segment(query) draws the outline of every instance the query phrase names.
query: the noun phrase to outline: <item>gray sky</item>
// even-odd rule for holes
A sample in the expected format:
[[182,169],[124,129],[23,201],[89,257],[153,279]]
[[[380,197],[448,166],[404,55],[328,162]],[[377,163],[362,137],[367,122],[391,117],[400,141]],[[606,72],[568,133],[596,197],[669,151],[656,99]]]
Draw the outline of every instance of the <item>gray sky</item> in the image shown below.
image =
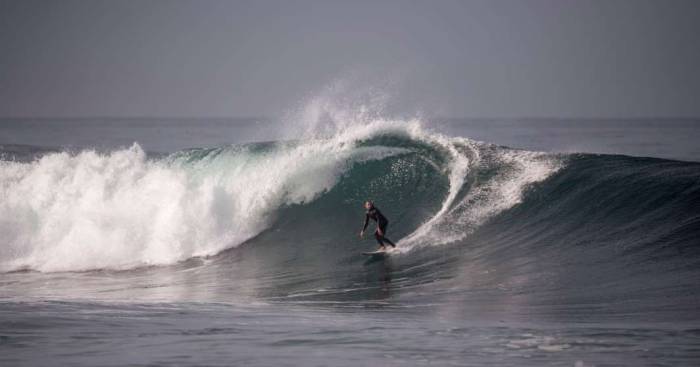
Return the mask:
[[0,1],[0,116],[276,116],[340,81],[357,90],[378,88],[389,94],[391,112],[464,117],[700,117],[700,1],[534,1],[230,1]]

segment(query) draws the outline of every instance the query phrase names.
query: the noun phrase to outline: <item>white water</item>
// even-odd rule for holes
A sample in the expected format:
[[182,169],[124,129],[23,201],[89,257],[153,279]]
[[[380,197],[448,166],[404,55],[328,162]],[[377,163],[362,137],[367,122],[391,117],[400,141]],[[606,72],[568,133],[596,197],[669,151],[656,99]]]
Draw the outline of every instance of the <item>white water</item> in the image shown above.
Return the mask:
[[266,228],[274,218],[275,211],[282,205],[307,202],[334,186],[343,173],[354,163],[404,153],[403,148],[355,147],[355,143],[380,131],[409,132],[418,127],[395,122],[378,121],[373,125],[340,133],[332,139],[312,139],[297,143],[280,143],[268,151],[252,154],[245,146],[223,151],[216,150],[194,163],[186,163],[187,153],[162,160],[149,160],[139,145],[105,154],[87,151],[72,155],[68,153],[51,153],[31,163],[0,161],[0,233],[4,234],[0,244],[0,271],[31,269],[43,271],[70,271],[105,268],[122,269],[146,265],[169,264],[195,256],[213,255],[226,248],[237,246]]

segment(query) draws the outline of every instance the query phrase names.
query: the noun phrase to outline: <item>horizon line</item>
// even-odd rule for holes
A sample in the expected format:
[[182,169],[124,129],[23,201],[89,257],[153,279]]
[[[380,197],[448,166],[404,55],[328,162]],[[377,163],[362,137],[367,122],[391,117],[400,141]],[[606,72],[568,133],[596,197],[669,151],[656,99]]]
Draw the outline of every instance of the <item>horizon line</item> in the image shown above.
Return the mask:
[[[520,120],[525,121],[538,120],[542,121],[551,120],[567,121],[580,120],[586,120],[590,121],[595,120],[653,120],[700,120],[700,116],[560,116],[525,116],[521,117],[511,116],[497,116],[493,117],[483,116],[437,116],[417,117],[418,116],[411,117],[403,116],[403,118],[422,118],[430,120],[470,120],[495,121],[500,120],[509,121]],[[95,119],[118,120],[135,120],[139,119],[146,120],[194,120],[198,119],[209,120],[263,120],[267,122],[281,119],[280,117],[264,116],[164,116],[141,116],[137,115],[121,116],[95,115],[73,116],[0,116],[0,119],[7,120],[49,120],[53,119],[70,120],[86,120]]]

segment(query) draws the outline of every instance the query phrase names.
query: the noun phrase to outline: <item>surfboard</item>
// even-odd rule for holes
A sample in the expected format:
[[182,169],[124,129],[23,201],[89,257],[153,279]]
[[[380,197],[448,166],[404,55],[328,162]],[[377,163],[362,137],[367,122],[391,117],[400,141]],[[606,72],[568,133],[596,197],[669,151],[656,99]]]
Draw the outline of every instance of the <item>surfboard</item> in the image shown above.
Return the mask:
[[378,251],[366,252],[362,252],[362,255],[371,256],[384,256],[388,254],[389,253],[385,250],[376,250]]

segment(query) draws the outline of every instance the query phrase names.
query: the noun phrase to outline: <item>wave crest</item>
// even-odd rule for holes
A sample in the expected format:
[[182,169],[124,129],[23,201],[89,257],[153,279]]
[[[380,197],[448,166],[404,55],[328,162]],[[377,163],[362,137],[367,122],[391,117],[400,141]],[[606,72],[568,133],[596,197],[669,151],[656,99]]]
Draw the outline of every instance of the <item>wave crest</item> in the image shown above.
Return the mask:
[[[518,203],[524,190],[529,184],[543,180],[558,168],[556,160],[537,153],[508,150],[462,138],[451,138],[425,131],[418,121],[376,120],[340,130],[330,137],[182,151],[164,158],[149,158],[137,143],[129,148],[102,154],[92,151],[49,153],[32,162],[0,161],[0,231],[5,235],[0,252],[0,270],[32,269],[42,271],[71,271],[106,268],[123,269],[146,265],[169,264],[196,256],[213,255],[227,248],[234,247],[259,234],[274,222],[280,208],[312,202],[322,196],[345,178],[353,176],[355,164],[412,154],[433,166],[448,182],[447,194],[441,200],[440,209],[402,241],[399,246],[405,251],[422,244],[437,244],[459,240],[486,219]],[[357,187],[358,191],[371,195],[372,187]],[[380,177],[385,172],[372,172]]]

